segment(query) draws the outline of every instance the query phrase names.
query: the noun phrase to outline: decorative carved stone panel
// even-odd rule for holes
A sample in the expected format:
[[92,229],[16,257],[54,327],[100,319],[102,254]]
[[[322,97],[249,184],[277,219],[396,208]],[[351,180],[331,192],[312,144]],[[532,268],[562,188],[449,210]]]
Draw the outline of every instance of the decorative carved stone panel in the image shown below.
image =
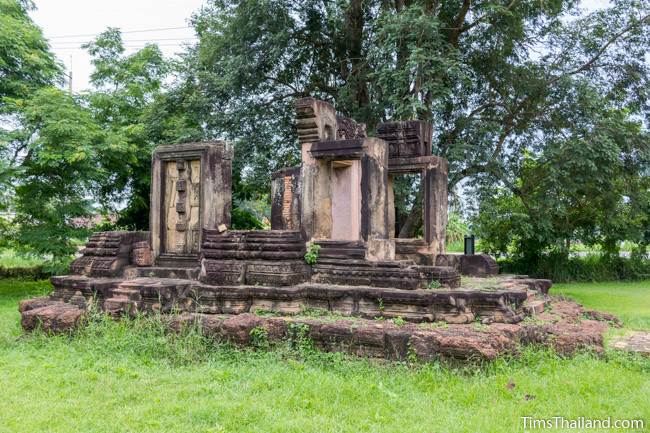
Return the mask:
[[198,252],[199,248],[200,182],[201,176],[200,159],[186,160],[168,161],[164,163],[165,186],[164,191],[164,207],[165,211],[164,218],[165,227],[164,240],[164,252],[169,253],[178,253],[185,254]]
[[403,121],[401,122],[393,122],[381,123],[378,127],[377,132],[377,136],[387,142],[389,146],[389,158],[397,158],[426,156],[431,155],[432,126],[428,123],[420,121]]

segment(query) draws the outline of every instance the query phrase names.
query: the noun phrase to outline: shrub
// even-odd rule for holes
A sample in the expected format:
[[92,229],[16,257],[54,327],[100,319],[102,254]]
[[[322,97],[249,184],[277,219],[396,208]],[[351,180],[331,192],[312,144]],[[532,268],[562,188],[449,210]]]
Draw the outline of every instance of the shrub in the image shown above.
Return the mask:
[[231,228],[237,230],[260,230],[265,228],[263,223],[251,212],[245,209],[237,207],[233,207],[231,210]]
[[501,272],[508,273],[526,274],[538,278],[548,278],[555,282],[590,281],[640,280],[650,278],[650,260],[638,257],[629,258],[605,255],[591,255],[584,257],[568,257],[564,254],[549,254],[540,256],[535,262],[530,262],[519,259],[505,259],[499,260]]
[[4,267],[0,267],[0,278],[9,278],[31,280],[41,280],[49,278],[52,274],[46,271],[42,265],[27,267],[12,267],[8,268]]
[[314,243],[309,243],[308,246],[306,254],[304,255],[304,259],[307,264],[312,265],[316,264],[319,254],[320,246]]

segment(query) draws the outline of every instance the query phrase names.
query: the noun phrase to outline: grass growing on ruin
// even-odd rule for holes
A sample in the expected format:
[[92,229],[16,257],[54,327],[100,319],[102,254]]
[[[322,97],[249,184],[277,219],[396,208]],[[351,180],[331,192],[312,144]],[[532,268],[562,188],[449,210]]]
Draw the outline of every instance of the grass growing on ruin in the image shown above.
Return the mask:
[[623,321],[624,327],[632,329],[650,330],[650,280],[636,282],[577,283],[555,284],[551,290],[551,294],[561,294],[576,300],[589,308],[616,314]]
[[98,319],[74,336],[23,335],[19,329],[18,300],[47,290],[49,284],[4,280],[0,282],[0,431],[103,432],[124,431],[251,432],[397,431],[406,432],[523,432],[520,416],[549,417],[553,416],[605,418],[643,418],[650,423],[650,360],[609,352],[602,359],[587,353],[565,360],[543,350],[526,350],[520,359],[504,358],[490,364],[451,367],[438,363],[409,365],[356,359],[312,350],[307,340],[269,350],[240,350],[213,342],[191,329],[181,336],[167,334],[155,318],[116,322]]

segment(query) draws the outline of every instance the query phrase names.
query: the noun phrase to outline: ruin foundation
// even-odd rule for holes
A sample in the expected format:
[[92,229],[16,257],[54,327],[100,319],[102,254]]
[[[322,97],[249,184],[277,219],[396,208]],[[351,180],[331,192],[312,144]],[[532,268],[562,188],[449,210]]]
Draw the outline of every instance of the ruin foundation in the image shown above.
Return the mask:
[[[168,314],[170,326],[177,329],[182,323],[200,322],[207,333],[236,343],[247,344],[252,328],[263,327],[274,340],[285,337],[289,324],[298,322],[309,326],[309,335],[321,348],[401,360],[411,349],[421,360],[438,356],[491,358],[515,350],[519,342],[545,342],[559,349],[602,345],[602,323],[571,316],[548,317],[544,326],[531,327],[526,317],[544,317],[551,281],[499,275],[497,263],[488,255],[458,255],[445,253],[445,234],[447,218],[447,160],[431,154],[431,125],[417,121],[381,123],[374,138],[367,138],[365,126],[338,114],[330,103],[305,97],[296,102],[296,128],[302,156],[301,166],[278,171],[271,176],[272,205],[271,230],[230,230],[232,148],[225,142],[192,143],[158,147],[153,154],[150,232],[105,232],[92,234],[81,257],[72,262],[71,275],[52,277],[53,294],[21,303],[22,325],[27,330],[69,331],[82,323],[91,304],[116,318],[138,314]],[[394,176],[416,172],[421,178],[423,234],[417,238],[400,238],[396,233]],[[317,251],[317,260],[308,264],[304,258],[306,253]],[[320,311],[326,319],[304,316],[307,311]],[[261,311],[283,317],[260,317]]]

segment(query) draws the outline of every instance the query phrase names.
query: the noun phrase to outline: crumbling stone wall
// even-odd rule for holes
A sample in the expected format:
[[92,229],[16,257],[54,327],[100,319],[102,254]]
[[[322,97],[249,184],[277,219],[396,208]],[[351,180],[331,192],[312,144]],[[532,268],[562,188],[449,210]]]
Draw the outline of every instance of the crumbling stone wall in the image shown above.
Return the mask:
[[111,232],[99,232],[92,234],[84,249],[81,251],[82,256],[76,259],[71,263],[70,267],[72,274],[103,277],[108,277],[120,275],[124,267],[129,265],[134,244],[147,240],[150,232],[135,232],[113,231]]
[[272,174],[271,193],[272,202],[271,207],[271,230],[300,230],[300,224],[301,188],[300,181],[300,167],[292,167],[277,171]]

